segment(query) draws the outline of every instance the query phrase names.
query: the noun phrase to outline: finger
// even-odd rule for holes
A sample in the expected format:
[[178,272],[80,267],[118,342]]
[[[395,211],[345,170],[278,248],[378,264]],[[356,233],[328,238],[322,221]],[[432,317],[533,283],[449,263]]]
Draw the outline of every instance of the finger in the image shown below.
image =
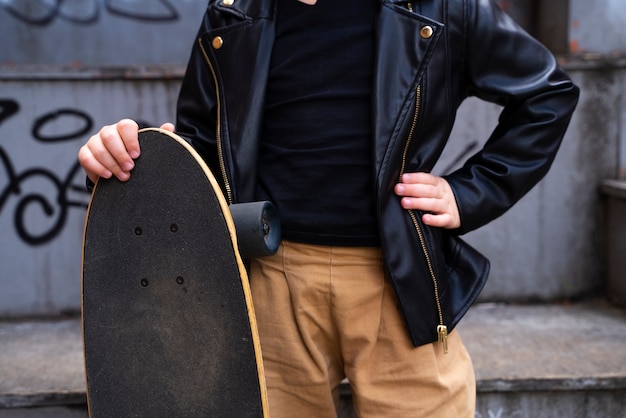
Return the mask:
[[400,196],[427,197],[443,197],[444,192],[442,182],[446,181],[441,178],[428,173],[420,172],[414,173],[405,173],[402,177],[402,182],[396,186],[396,193]]
[[80,163],[87,175],[91,181],[96,182],[98,177],[109,178],[112,176],[112,172],[99,162],[93,155],[86,144],[79,149],[78,156],[79,163]]
[[415,172],[411,173],[406,173],[402,175],[402,183],[409,184],[418,184],[437,185],[440,178],[432,174],[424,172]]
[[450,202],[444,199],[428,198],[403,197],[401,200],[401,205],[404,209],[411,210],[419,210],[426,213],[423,216],[424,224],[446,228],[456,228],[460,227],[460,217],[457,206],[454,202]]
[[163,123],[160,128],[166,130],[170,132],[174,132],[175,130],[175,125],[171,123]]
[[[105,150],[98,149],[98,156],[108,160],[106,153],[110,154],[122,171],[130,172],[134,167],[134,159],[139,157],[140,149],[138,139],[138,125],[133,121],[129,119],[125,119],[114,125],[103,127],[99,134],[100,138]],[[115,167],[104,164],[110,167],[113,172],[117,174]]]
[[455,224],[451,215],[447,214],[437,214],[439,215],[427,213],[422,216],[422,220],[426,225],[434,227],[447,228],[455,228],[459,226]]
[[[125,182],[129,177],[129,173],[134,167],[134,162],[127,149],[125,141],[121,136],[125,136],[132,147],[133,137],[137,135],[135,130],[133,135],[133,126],[128,124],[120,126],[118,124],[103,127],[98,134],[94,136],[85,144],[97,162],[113,173],[119,179]],[[136,154],[136,150],[132,153]],[[137,141],[135,137],[134,141]]]
[[450,210],[441,200],[435,199],[413,198],[403,198],[400,203],[404,209],[411,210],[417,210],[425,212],[422,216],[422,221],[427,225],[435,227],[447,228],[451,229],[460,227],[460,219],[457,213]]
[[409,197],[403,197],[401,200],[401,205],[404,209],[425,211],[440,214],[448,212],[447,208],[446,203],[440,199],[427,198]]
[[[95,170],[102,177],[108,178],[111,177],[110,173],[122,181],[128,180],[129,176],[129,170],[125,170],[118,162],[99,136],[96,140],[90,141],[85,145],[92,157],[90,158],[87,154],[88,162],[83,165],[86,166],[91,170]],[[107,172],[103,172],[104,169]]]
[[415,197],[423,197],[434,198],[441,197],[441,193],[437,186],[432,185],[428,184],[414,183],[399,183],[394,187],[395,192],[398,196]]
[[138,140],[138,133],[139,127],[137,123],[130,119],[123,119],[116,124],[117,135],[122,141],[125,148],[125,153],[120,153],[119,157],[125,159],[129,156],[131,160],[138,158],[140,154],[140,148]]

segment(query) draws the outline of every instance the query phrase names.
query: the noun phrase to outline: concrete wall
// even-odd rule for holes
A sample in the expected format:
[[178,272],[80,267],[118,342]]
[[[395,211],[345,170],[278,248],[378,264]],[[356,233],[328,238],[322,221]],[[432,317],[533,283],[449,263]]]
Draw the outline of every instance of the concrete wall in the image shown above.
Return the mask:
[[[204,1],[98,0],[79,2],[31,2],[0,0],[0,38],[6,40],[0,49],[0,316],[46,315],[77,311],[80,307],[81,236],[88,195],[83,191],[84,177],[76,163],[76,153],[81,144],[101,126],[124,117],[133,117],[154,125],[172,119],[181,72],[204,7]],[[626,63],[611,58],[565,62],[573,78],[582,88],[581,102],[554,166],[544,181],[507,214],[481,230],[468,234],[467,239],[492,259],[492,276],[482,295],[482,300],[549,300],[588,294],[602,285],[604,276],[601,199],[597,188],[602,180],[623,173],[626,136],[626,105],[621,97],[626,87]],[[437,170],[444,173],[460,163],[481,145],[497,121],[499,107],[470,100],[462,106],[452,139]]]
[[623,54],[626,50],[626,3],[622,0],[595,0],[591,1],[585,0],[570,0],[569,31],[570,53],[586,53]]

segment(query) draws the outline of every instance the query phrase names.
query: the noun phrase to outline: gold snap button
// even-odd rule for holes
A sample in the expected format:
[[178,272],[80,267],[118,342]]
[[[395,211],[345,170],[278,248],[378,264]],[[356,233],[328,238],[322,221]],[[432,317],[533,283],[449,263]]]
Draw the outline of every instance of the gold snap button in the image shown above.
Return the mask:
[[223,0],[223,4],[226,6],[232,6],[234,4],[234,0]]
[[430,26],[425,26],[421,29],[420,33],[420,35],[423,39],[427,39],[429,38],[433,35],[434,31],[432,27]]
[[220,49],[223,45],[224,41],[223,41],[222,37],[218,36],[214,38],[212,42],[212,45],[214,49]]

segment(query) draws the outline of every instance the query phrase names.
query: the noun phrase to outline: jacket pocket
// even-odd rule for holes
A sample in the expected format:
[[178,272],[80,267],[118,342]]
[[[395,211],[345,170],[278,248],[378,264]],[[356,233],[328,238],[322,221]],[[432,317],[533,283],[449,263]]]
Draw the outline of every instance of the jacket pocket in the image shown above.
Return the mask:
[[475,301],[486,283],[490,268],[490,263],[487,258],[457,235],[442,231],[442,249],[446,266],[447,286],[446,303],[446,317],[450,318],[450,326],[454,327],[460,320]]

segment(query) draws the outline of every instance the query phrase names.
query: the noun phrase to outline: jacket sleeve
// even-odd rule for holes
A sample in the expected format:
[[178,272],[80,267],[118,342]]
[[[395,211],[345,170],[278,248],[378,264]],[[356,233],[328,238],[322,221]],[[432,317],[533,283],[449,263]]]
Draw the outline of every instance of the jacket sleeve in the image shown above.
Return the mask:
[[455,194],[461,217],[461,228],[456,232],[465,233],[480,227],[503,214],[528,192],[548,171],[554,159],[577,103],[579,90],[559,67],[554,56],[543,46],[520,28],[490,0],[468,0],[465,51],[465,94],[504,106],[497,125],[481,151],[471,157],[462,168],[446,176]]

